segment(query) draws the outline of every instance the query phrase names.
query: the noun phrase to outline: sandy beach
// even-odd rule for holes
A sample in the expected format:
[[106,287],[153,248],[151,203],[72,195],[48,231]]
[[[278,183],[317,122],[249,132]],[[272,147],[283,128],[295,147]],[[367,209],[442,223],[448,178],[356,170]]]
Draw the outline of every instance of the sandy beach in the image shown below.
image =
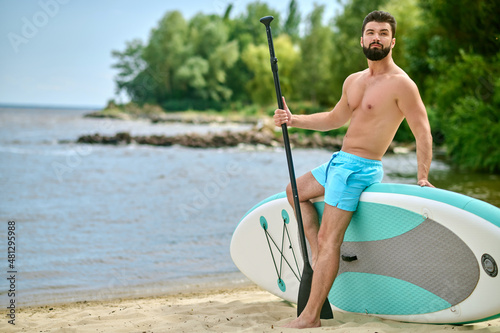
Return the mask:
[[[17,309],[15,322],[15,326],[9,324],[5,309],[1,311],[3,319],[0,323],[0,332],[175,332],[292,332],[297,330],[280,327],[295,317],[296,309],[290,304],[254,285],[228,289],[211,289],[146,298],[109,300],[98,302],[82,302],[44,306],[28,307]],[[323,327],[304,331],[319,332],[323,331],[372,333],[393,332],[454,332],[463,331],[486,332],[500,332],[500,320],[464,326],[411,324],[385,320],[369,316],[335,313],[335,319],[322,321]]]

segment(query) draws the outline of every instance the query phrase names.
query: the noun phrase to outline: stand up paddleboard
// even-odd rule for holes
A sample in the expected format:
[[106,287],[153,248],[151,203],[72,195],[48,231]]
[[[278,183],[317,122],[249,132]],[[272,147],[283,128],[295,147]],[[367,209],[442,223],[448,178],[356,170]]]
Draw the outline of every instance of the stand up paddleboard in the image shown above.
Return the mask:
[[[341,250],[339,271],[328,297],[334,311],[374,315],[383,318],[407,322],[461,324],[490,320],[500,317],[500,277],[497,270],[500,260],[500,209],[482,201],[463,195],[439,189],[399,184],[375,184],[366,189],[361,196],[359,205],[346,232]],[[233,235],[230,250],[232,259],[241,272],[262,288],[288,301],[296,303],[303,263],[298,240],[298,231],[294,213],[283,192],[266,199],[255,206],[242,218]],[[323,198],[318,198],[313,201],[321,219],[324,206]]]

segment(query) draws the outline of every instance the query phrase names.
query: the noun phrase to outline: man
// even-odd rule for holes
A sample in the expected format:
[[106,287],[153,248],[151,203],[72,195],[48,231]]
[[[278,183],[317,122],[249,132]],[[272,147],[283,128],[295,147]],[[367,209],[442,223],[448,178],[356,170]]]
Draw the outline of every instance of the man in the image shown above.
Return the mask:
[[[381,181],[383,176],[381,160],[393,139],[396,132],[405,117],[416,140],[418,168],[418,185],[433,187],[427,179],[432,158],[432,138],[426,110],[416,85],[403,70],[396,65],[392,58],[392,49],[395,44],[396,21],[388,12],[374,11],[365,17],[362,28],[361,45],[368,60],[368,69],[352,74],[344,81],[341,98],[332,111],[307,115],[292,115],[283,97],[285,111],[280,109],[275,111],[274,120],[277,127],[284,123],[289,126],[324,131],[341,127],[350,120],[350,124],[344,139],[341,151],[333,154],[331,161],[296,179],[306,237],[310,243],[314,272],[309,301],[300,316],[288,324],[287,327],[304,328],[321,326],[320,311],[338,271],[341,243],[353,213],[357,207],[360,194],[367,186]],[[317,212],[309,200],[320,195],[325,195],[325,206],[321,227],[319,227]],[[287,188],[288,201],[293,205],[293,197],[290,184]]]

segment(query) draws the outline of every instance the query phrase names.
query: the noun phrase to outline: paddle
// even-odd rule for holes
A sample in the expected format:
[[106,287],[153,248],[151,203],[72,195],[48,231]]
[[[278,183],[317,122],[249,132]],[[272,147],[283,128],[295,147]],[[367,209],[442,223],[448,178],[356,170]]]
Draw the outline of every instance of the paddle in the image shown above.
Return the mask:
[[[287,127],[286,123],[281,125],[282,129],[284,142],[292,191],[294,199],[295,213],[298,224],[300,245],[302,250],[304,265],[301,279],[299,289],[297,307],[297,317],[301,314],[306,305],[309,298],[311,287],[313,272],[309,260],[302,219],[295,175]],[[270,54],[271,67],[273,74],[277,100],[279,109],[284,109],[281,90],[278,73],[277,59],[275,56],[270,24],[274,17],[272,16],[267,16],[260,19],[260,22],[264,24],[266,28]],[[320,319],[330,319],[334,317],[328,299],[326,299],[322,307]]]

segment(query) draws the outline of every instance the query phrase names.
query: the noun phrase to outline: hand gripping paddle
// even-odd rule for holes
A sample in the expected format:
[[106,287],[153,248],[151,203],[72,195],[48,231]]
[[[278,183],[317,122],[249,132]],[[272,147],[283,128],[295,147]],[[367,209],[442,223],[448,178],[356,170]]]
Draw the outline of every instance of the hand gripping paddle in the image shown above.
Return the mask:
[[[297,188],[289,139],[287,127],[286,123],[281,125],[282,129],[284,142],[292,191],[294,199],[295,213],[298,224],[299,236],[304,264],[302,275],[299,288],[297,307],[297,317],[301,314],[306,305],[310,295],[313,271],[309,261],[303,225]],[[278,73],[277,59],[275,56],[270,24],[274,17],[272,16],[267,16],[260,19],[260,22],[264,24],[266,28],[270,54],[271,67],[273,74],[277,100],[279,109],[284,109],[281,90]],[[322,307],[320,319],[332,319],[333,315],[329,301],[326,299]]]

